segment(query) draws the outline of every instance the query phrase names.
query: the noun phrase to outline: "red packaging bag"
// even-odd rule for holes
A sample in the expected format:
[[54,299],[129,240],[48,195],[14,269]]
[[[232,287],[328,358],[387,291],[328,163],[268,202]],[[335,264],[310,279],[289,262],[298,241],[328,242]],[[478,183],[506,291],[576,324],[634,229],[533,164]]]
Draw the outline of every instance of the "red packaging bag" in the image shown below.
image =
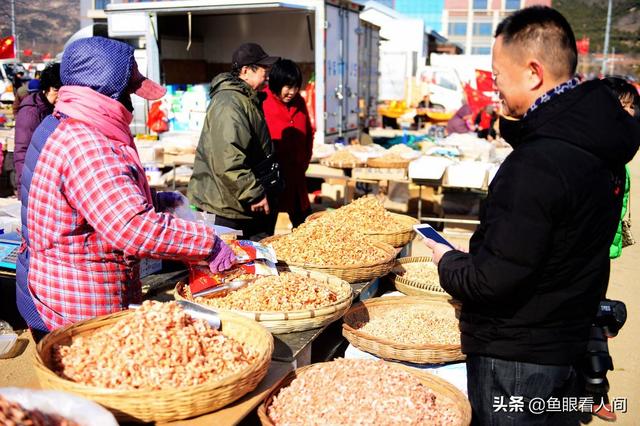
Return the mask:
[[272,275],[278,275],[277,269],[274,263],[266,261],[258,260],[240,264],[227,271],[216,273],[211,272],[208,265],[196,264],[189,265],[189,287],[192,294],[200,292],[223,284],[228,281],[247,279],[252,279],[259,275],[261,276]]

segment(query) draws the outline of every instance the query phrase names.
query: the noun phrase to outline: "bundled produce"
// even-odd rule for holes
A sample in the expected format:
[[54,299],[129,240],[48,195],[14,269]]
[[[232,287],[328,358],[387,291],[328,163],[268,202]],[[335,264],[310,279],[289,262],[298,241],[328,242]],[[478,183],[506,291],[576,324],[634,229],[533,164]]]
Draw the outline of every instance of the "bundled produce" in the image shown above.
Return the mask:
[[53,345],[54,372],[63,378],[90,386],[113,389],[174,389],[201,384],[213,379],[220,379],[245,369],[253,363],[257,356],[252,349],[214,329],[205,321],[192,318],[176,302],[164,303],[145,301],[139,309],[110,326],[99,329],[90,335],[76,337],[70,346]]
[[391,366],[381,361],[338,359],[332,362],[314,365],[302,373],[278,393],[267,410],[269,418],[276,425],[357,425],[368,424],[391,425],[453,425],[462,423],[461,415],[452,400],[437,395],[416,377],[410,373]]

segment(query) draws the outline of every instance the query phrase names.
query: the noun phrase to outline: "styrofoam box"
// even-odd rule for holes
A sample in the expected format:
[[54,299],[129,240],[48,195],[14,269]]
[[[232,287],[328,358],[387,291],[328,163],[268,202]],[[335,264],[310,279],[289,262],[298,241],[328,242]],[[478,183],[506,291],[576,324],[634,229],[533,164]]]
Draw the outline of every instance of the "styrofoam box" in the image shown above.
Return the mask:
[[413,161],[409,164],[408,173],[409,177],[413,179],[419,179],[438,180],[442,178],[446,170],[453,162],[452,160],[443,157],[429,156],[424,156]]
[[450,165],[447,169],[447,172],[443,181],[443,186],[465,188],[481,189],[486,187],[487,174],[488,170],[492,165],[488,163],[471,161],[464,161],[459,163]]

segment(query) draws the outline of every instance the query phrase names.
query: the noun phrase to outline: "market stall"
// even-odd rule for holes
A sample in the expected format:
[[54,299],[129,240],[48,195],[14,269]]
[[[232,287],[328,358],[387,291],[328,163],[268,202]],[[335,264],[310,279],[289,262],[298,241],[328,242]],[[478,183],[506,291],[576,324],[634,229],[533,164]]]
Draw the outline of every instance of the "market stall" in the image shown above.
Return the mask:
[[[249,415],[258,415],[263,424],[273,424],[307,416],[321,408],[314,403],[298,405],[306,393],[312,401],[325,401],[329,397],[352,410],[332,410],[333,416],[347,416],[355,421],[365,414],[347,393],[334,394],[348,386],[356,396],[368,393],[382,371],[394,380],[396,394],[409,393],[419,408],[394,414],[382,409],[374,409],[377,421],[405,419],[452,424],[469,424],[470,410],[466,396],[446,380],[455,377],[459,387],[461,369],[454,366],[462,359],[454,305],[450,305],[437,283],[437,271],[428,270],[427,259],[397,260],[398,253],[413,240],[416,219],[388,212],[378,198],[364,197],[340,209],[311,217],[291,233],[271,238],[260,244],[229,240],[240,261],[259,262],[275,254],[278,274],[251,277],[234,275],[234,280],[248,280],[238,289],[225,288],[223,295],[210,300],[197,294],[231,285],[215,274],[194,275],[194,267],[151,275],[143,280],[146,303],[140,308],[77,323],[53,332],[38,344],[34,361],[36,375],[28,385],[70,392],[105,406],[121,421],[154,421],[160,424],[202,425],[207,424],[235,424]],[[422,277],[434,288],[417,296],[372,297],[384,293],[392,285],[405,292]],[[426,374],[431,365],[442,363],[457,374]],[[216,309],[215,319],[191,310],[188,300],[196,307]],[[320,383],[328,373],[341,376],[333,385]],[[385,393],[374,392],[382,407]],[[232,363],[224,351],[236,353]],[[207,356],[199,361],[192,351]],[[405,367],[397,367],[396,361],[405,361]],[[202,290],[203,282],[215,284]],[[401,277],[407,284],[403,287],[398,284]],[[211,347],[210,338],[220,342]],[[173,299],[187,303],[177,306]],[[313,312],[314,322],[306,313]],[[342,356],[349,359],[330,361]],[[391,280],[381,279],[391,273]]]

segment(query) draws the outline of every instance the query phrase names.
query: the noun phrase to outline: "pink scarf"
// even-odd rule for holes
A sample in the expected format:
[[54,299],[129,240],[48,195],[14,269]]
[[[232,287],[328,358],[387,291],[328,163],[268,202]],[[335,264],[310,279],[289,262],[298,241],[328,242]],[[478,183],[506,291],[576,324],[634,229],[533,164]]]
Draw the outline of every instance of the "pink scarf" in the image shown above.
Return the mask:
[[129,129],[129,125],[134,116],[118,101],[101,94],[88,87],[78,86],[64,86],[59,89],[55,110],[72,118],[82,122],[94,128],[100,133],[116,143],[130,160],[135,163],[138,168],[138,182],[145,193],[148,202],[152,203],[151,191],[145,176],[144,168],[141,163]]

